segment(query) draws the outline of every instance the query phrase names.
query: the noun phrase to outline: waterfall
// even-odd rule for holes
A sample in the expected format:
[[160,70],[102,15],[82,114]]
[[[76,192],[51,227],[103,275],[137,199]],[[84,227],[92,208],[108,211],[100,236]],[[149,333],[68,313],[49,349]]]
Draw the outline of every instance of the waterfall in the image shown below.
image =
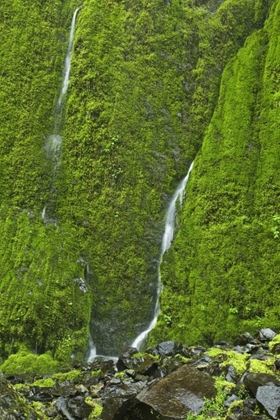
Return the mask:
[[173,195],[167,211],[166,217],[164,234],[162,240],[161,251],[159,263],[158,268],[158,277],[157,296],[153,319],[152,320],[147,329],[140,333],[133,342],[131,346],[140,349],[147,337],[149,332],[155,327],[157,320],[158,316],[160,312],[159,300],[162,287],[161,281],[160,268],[164,253],[169,249],[173,238],[175,224],[176,208],[176,204],[179,198],[180,205],[182,205],[186,185],[188,181],[190,173],[193,167],[193,162],[192,162],[186,175],[184,179],[182,179]]
[[89,363],[93,362],[97,355],[96,352],[96,348],[93,341],[91,334],[89,336],[89,350],[88,348],[89,355],[87,359],[88,364]]
[[[56,173],[59,167],[60,163],[60,153],[62,142],[62,136],[58,133],[61,127],[61,123],[64,100],[67,92],[70,79],[71,60],[73,49],[73,44],[75,32],[75,28],[76,20],[77,15],[82,6],[79,6],[75,11],[72,18],[66,57],[64,64],[64,69],[63,73],[64,75],[59,97],[55,108],[55,112],[53,128],[53,134],[46,136],[45,141],[45,148],[47,156],[51,160],[53,168],[52,171],[52,177],[49,196],[51,197],[53,194],[53,187],[56,176]],[[47,215],[47,205],[45,205],[41,215],[44,221],[52,221]]]
[[[147,329],[140,333],[136,338],[131,345],[139,350],[146,339],[150,331],[155,327],[160,310],[159,301],[162,286],[161,282],[160,267],[163,257],[164,253],[169,249],[173,238],[174,229],[175,225],[176,207],[177,201],[179,200],[181,206],[184,198],[185,188],[189,178],[190,173],[193,167],[194,162],[192,162],[185,178],[181,180],[174,194],[173,195],[166,214],[164,236],[163,234],[160,257],[158,268],[158,278],[157,293],[155,309],[153,318],[149,325]],[[116,357],[109,356],[97,355],[96,348],[92,339],[91,335],[89,336],[88,355],[87,362],[89,363],[93,362],[95,358],[100,357],[117,361]]]
[[97,354],[95,345],[94,344],[91,334],[90,333],[89,338],[88,353],[87,362],[90,363],[91,363],[97,358],[104,360],[113,360],[114,363],[116,363],[118,359],[118,357],[113,356],[109,356]]
[[67,92],[70,79],[71,60],[72,56],[75,31],[76,18],[78,13],[82,6],[79,6],[75,11],[72,18],[71,26],[68,44],[67,53],[64,65],[64,76],[62,85],[59,97],[57,102],[56,109],[54,125],[54,130],[55,134],[59,127],[63,100]]

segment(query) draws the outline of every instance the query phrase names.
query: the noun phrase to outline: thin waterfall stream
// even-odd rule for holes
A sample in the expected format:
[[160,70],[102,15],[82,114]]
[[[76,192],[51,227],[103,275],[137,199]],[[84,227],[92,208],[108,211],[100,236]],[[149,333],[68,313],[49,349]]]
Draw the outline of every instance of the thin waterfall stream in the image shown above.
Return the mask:
[[[63,107],[69,84],[70,78],[71,61],[73,50],[73,44],[75,32],[75,28],[77,15],[82,6],[79,6],[74,12],[72,19],[66,56],[64,64],[63,79],[62,85],[59,97],[56,104],[55,111],[53,127],[53,133],[46,137],[45,149],[48,157],[52,163],[52,177],[49,195],[50,197],[53,193],[53,186],[55,181],[57,169],[59,168],[60,162],[60,154],[62,142],[62,136],[58,133],[61,129],[62,119]],[[44,221],[48,221],[52,220],[47,217],[47,203],[43,210],[41,215]]]
[[[150,331],[155,327],[160,310],[159,300],[162,288],[160,268],[163,258],[164,253],[170,248],[173,238],[176,218],[176,207],[178,199],[181,206],[182,205],[185,193],[186,185],[189,179],[190,174],[192,170],[194,162],[192,162],[188,170],[187,174],[180,182],[174,194],[173,195],[166,214],[164,234],[163,235],[162,240],[160,257],[158,267],[158,277],[157,294],[154,315],[152,320],[147,328],[137,336],[131,345],[131,347],[136,347],[139,351],[145,342]],[[90,334],[89,343],[89,347],[88,351],[89,353],[88,362],[92,362],[97,356],[104,357],[111,359],[116,360],[116,357],[111,357],[107,356],[97,355],[96,348]]]
[[174,194],[173,195],[166,214],[165,228],[162,240],[161,251],[158,268],[158,278],[157,295],[155,308],[154,312],[154,316],[152,320],[147,329],[140,333],[136,338],[131,345],[139,350],[146,340],[149,333],[155,326],[157,321],[158,316],[160,312],[160,308],[159,301],[162,288],[160,268],[163,258],[164,253],[170,248],[173,238],[175,225],[176,215],[176,206],[178,199],[182,206],[186,185],[188,181],[194,162],[192,162],[185,178],[181,180]]

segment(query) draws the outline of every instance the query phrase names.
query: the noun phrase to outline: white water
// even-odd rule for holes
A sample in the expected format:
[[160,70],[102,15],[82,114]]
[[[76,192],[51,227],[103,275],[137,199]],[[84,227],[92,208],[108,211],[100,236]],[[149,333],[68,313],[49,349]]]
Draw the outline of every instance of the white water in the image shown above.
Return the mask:
[[92,339],[91,334],[89,337],[89,355],[87,359],[88,364],[89,363],[93,362],[96,358],[100,358],[103,360],[112,360],[116,363],[118,359],[118,357],[113,356],[109,356],[101,355],[97,354],[96,349],[96,348]]
[[96,350],[96,348],[93,342],[92,337],[90,334],[89,339],[89,355],[87,361],[89,363],[93,362],[97,355]]
[[63,99],[67,92],[69,84],[70,78],[71,61],[73,49],[73,43],[74,39],[75,31],[76,18],[78,13],[82,6],[79,6],[75,11],[72,18],[71,26],[68,44],[67,53],[64,65],[64,77],[59,97],[56,108],[55,130],[57,128],[56,125],[58,125],[61,108],[63,101]]
[[[184,198],[186,184],[187,184],[191,170],[192,170],[194,161],[190,166],[187,174],[183,180],[179,184],[175,192],[172,197],[166,216],[165,228],[164,233],[162,240],[160,259],[158,269],[158,279],[157,296],[153,319],[147,328],[147,329],[140,333],[136,338],[131,345],[139,350],[146,339],[150,331],[155,327],[159,313],[160,313],[159,300],[162,287],[161,280],[160,271],[160,267],[163,257],[164,253],[169,249],[173,238],[175,223],[176,209],[176,205],[178,198],[181,206]],[[100,357],[113,360],[116,362],[118,359],[117,357],[109,356],[97,355],[96,348],[90,334],[89,341],[89,356],[87,360],[88,364],[89,363],[93,362],[95,358]]]
[[166,216],[165,228],[164,233],[162,240],[161,251],[158,269],[158,277],[157,298],[155,307],[154,316],[150,324],[147,329],[140,333],[133,342],[131,346],[136,348],[139,350],[146,339],[150,331],[155,327],[159,313],[160,313],[159,301],[160,295],[162,288],[160,271],[160,267],[163,257],[164,253],[169,249],[173,238],[175,224],[176,210],[176,205],[178,198],[181,206],[183,201],[185,192],[185,188],[189,178],[190,173],[193,167],[193,161],[190,166],[187,174],[183,180],[179,184],[171,200]]
[[[64,65],[64,76],[60,93],[56,106],[55,113],[53,129],[54,134],[49,135],[46,137],[45,146],[46,153],[52,162],[53,167],[52,172],[52,177],[49,195],[52,196],[53,192],[53,187],[55,180],[57,171],[60,165],[60,154],[62,142],[62,136],[58,134],[60,127],[61,118],[63,101],[68,89],[70,78],[71,61],[73,48],[73,43],[74,39],[75,31],[76,18],[78,13],[82,6],[78,7],[73,14],[68,44],[67,53]],[[47,205],[45,205],[41,215],[45,223],[46,222],[50,222],[52,219],[47,216]]]

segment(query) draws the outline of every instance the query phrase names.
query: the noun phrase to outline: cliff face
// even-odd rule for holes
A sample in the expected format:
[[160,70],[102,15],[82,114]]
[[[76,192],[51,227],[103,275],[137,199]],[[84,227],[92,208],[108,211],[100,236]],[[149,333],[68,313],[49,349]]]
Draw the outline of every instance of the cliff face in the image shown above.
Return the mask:
[[[3,358],[24,346],[41,353],[51,350],[56,359],[66,361],[73,352],[78,357],[84,357],[90,328],[98,353],[116,354],[147,326],[153,313],[156,296],[157,270],[164,215],[170,196],[195,157],[195,164],[187,190],[187,200],[178,220],[178,233],[162,267],[163,292],[161,302],[162,313],[151,339],[164,338],[211,341],[217,337],[234,334],[239,326],[254,329],[255,323],[277,327],[277,261],[279,217],[277,211],[278,178],[277,135],[278,1],[228,0],[222,1],[105,1],[85,0],[77,18],[70,83],[59,132],[63,139],[58,168],[53,175],[54,164],[46,153],[46,144],[54,129],[55,105],[58,97],[72,14],[80,4],[76,1],[34,1],[32,5],[19,0],[13,2],[3,1],[0,6],[3,38],[0,49],[3,58],[1,105],[0,191],[1,195],[0,230],[1,292],[0,303],[1,353]],[[48,217],[43,220],[41,214],[45,205]]]
[[187,193],[186,203],[179,219],[180,229],[163,267],[164,289],[161,304],[163,313],[155,337],[163,332],[168,336],[190,342],[197,340],[209,342],[226,337],[233,337],[240,330],[255,331],[259,326],[272,325],[279,329],[279,284],[278,277],[279,243],[279,155],[277,126],[279,117],[278,86],[279,47],[276,35],[279,30],[279,2],[274,2],[267,20],[263,28],[254,32],[247,38],[244,46],[228,64],[223,73],[217,105],[203,141],[202,147],[197,157]]

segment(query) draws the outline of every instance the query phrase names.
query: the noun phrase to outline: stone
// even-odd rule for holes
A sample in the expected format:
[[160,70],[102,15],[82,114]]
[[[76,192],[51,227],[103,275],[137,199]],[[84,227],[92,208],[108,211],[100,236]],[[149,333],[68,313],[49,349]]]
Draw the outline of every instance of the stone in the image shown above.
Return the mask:
[[187,414],[191,412],[197,414],[201,413],[205,402],[205,398],[209,399],[215,397],[216,393],[214,384],[215,382],[211,376],[187,365],[185,365],[163,378],[157,381],[149,388],[142,391],[134,398],[126,402],[111,420],[120,420],[125,419],[142,420],[140,419],[149,420],[155,419],[166,420],[185,420]]
[[222,346],[221,347],[225,346],[229,346],[229,342],[227,342],[226,340],[222,340],[217,342],[213,345],[218,347]]
[[264,328],[259,331],[259,339],[262,341],[270,341],[277,335],[274,331],[269,328]]
[[202,370],[207,370],[209,366],[212,361],[212,360],[208,355],[204,355],[204,356],[193,363],[192,366],[195,366],[197,369]]
[[273,347],[272,349],[272,353],[278,355],[276,354],[280,354],[280,343],[276,343]]
[[103,400],[103,409],[102,413],[100,417],[101,420],[112,420],[116,418],[122,419],[121,414],[122,416],[123,408],[128,401],[132,399],[146,387],[146,381],[134,383],[117,385],[113,387],[111,386],[104,391]]
[[269,383],[280,386],[280,383],[278,379],[274,376],[270,374],[262,373],[247,373],[244,377],[243,379],[244,385],[251,394],[255,397],[257,393],[258,387],[267,385]]
[[250,333],[246,332],[242,334],[241,334],[234,340],[234,344],[235,346],[239,345],[243,346],[249,343],[252,343],[254,340],[253,336]]
[[159,354],[166,356],[171,356],[180,353],[183,349],[183,344],[178,342],[172,341],[161,342],[157,347],[157,351],[158,349]]
[[274,364],[275,370],[280,370],[280,359],[279,358],[275,360]]
[[262,386],[258,387],[256,397],[257,401],[259,404],[265,411],[268,415],[274,419],[279,419],[280,415],[280,386],[278,386],[274,384],[269,384]]
[[18,393],[13,389],[11,387],[4,377],[2,377],[2,372],[0,372],[0,418],[4,420],[16,420],[28,418],[30,420],[37,420],[37,415],[33,409],[23,402]]
[[191,357],[198,357],[200,356],[207,350],[206,347],[202,346],[196,346],[194,347],[190,347],[190,351]]
[[85,397],[79,395],[75,397],[68,400],[67,405],[72,416],[76,419],[76,418],[81,419],[87,419],[92,411],[92,407],[88,405],[85,401]]
[[119,372],[129,368],[132,368],[131,363],[131,358],[134,354],[138,353],[138,351],[137,349],[133,347],[130,347],[126,349],[119,357],[116,365]]
[[88,418],[92,410],[92,406],[91,408],[87,403],[86,405],[85,399],[83,396],[79,395],[73,398],[69,398],[59,397],[57,400],[55,405],[59,413],[63,414],[68,420],[83,419]]
[[229,397],[227,399],[224,403],[225,407],[228,407],[226,408],[230,407],[230,406],[233,402],[238,400],[239,399],[238,396],[237,396],[234,394]]
[[234,366],[230,365],[229,367],[228,365],[228,371],[226,376],[226,380],[229,382],[237,383],[238,379],[238,375],[236,373]]

